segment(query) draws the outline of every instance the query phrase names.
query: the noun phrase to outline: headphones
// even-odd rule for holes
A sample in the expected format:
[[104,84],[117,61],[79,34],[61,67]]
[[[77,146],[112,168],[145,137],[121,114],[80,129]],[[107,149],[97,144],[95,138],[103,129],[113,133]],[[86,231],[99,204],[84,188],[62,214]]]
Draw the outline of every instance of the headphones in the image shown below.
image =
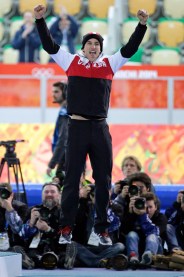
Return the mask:
[[67,83],[63,82],[57,82],[53,84],[53,86],[59,88],[62,92],[62,99],[63,101],[67,99],[67,86],[68,88]]
[[67,96],[67,84],[62,82],[61,81],[62,88],[62,92],[63,100],[66,100]]

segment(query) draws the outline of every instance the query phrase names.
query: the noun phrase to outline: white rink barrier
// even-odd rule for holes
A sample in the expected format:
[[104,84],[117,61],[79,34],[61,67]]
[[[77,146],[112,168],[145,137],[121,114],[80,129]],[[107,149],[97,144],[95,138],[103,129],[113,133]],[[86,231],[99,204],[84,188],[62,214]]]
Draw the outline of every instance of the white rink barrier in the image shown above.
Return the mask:
[[0,250],[0,276],[3,277],[14,277],[21,276],[22,274],[22,255],[17,253],[7,252],[1,252]]

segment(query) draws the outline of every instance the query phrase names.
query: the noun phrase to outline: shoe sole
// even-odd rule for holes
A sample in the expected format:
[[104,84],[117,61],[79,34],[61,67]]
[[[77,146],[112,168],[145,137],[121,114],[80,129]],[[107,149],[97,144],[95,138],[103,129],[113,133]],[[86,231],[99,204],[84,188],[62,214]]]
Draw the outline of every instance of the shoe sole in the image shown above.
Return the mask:
[[22,249],[17,246],[14,246],[13,248],[15,252],[21,254],[22,256],[22,267],[25,269],[33,269],[35,268],[35,264],[34,261],[33,261],[26,255],[27,254],[23,252]]
[[152,261],[151,257],[147,254],[147,256],[146,254],[141,262],[141,264],[145,265],[149,265],[153,262]]
[[67,245],[66,250],[66,256],[64,266],[65,269],[72,269],[74,265],[75,260],[77,253],[77,248],[75,243],[73,241],[72,243]]
[[117,256],[113,258],[112,263],[114,269],[117,270],[125,270],[128,266],[128,259],[125,257],[121,256]]

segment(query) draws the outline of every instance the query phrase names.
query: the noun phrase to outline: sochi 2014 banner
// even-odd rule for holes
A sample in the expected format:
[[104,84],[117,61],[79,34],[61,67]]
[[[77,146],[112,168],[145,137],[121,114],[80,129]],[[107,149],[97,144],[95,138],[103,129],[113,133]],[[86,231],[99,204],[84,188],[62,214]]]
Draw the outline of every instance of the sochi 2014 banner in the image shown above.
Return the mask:
[[[121,169],[121,163],[124,157],[128,155],[134,155],[139,159],[143,167],[143,171],[149,174],[154,184],[184,184],[184,126],[152,125],[110,125],[110,131],[112,136],[113,146],[113,182],[123,178],[123,175]],[[49,180],[48,176],[46,174],[47,165],[51,157],[51,141],[54,128],[54,124],[1,124],[1,141],[20,139],[24,139],[26,141],[16,143],[15,150],[17,157],[20,160],[22,172],[25,183],[42,183]],[[7,181],[7,164],[5,163],[0,181]],[[87,160],[87,178],[92,180],[92,173],[89,160]],[[2,162],[6,152],[6,147],[2,146],[0,148],[0,157]],[[11,168],[9,168],[11,181],[14,183],[14,175]]]

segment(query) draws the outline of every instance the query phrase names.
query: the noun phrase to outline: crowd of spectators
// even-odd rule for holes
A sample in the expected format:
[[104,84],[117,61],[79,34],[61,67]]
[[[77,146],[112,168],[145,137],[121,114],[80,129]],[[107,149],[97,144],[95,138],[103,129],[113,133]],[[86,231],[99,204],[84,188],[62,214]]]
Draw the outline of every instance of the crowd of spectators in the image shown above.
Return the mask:
[[62,197],[62,185],[57,178],[43,185],[42,190],[42,202],[33,207],[29,207],[25,204],[14,199],[14,195],[10,185],[5,183],[0,183],[0,251],[10,251],[17,252],[22,254],[22,267],[26,269],[43,268],[51,269],[58,268],[72,269],[74,267],[103,267],[123,270],[127,268],[143,267],[151,266],[152,262],[152,257],[157,254],[171,255],[175,249],[184,250],[183,240],[184,242],[184,191],[179,191],[175,202],[162,213],[160,210],[160,203],[150,177],[146,173],[141,171],[142,167],[140,162],[135,156],[126,156],[122,162],[122,176],[126,178],[121,180],[114,184],[109,192],[110,196],[109,206],[107,215],[110,224],[108,229],[113,245],[101,245],[99,238],[93,231],[93,227],[95,215],[95,185],[86,180],[84,173],[81,177],[79,194],[80,200],[71,244],[67,244],[63,245],[58,243],[59,233],[58,235],[60,213]]

